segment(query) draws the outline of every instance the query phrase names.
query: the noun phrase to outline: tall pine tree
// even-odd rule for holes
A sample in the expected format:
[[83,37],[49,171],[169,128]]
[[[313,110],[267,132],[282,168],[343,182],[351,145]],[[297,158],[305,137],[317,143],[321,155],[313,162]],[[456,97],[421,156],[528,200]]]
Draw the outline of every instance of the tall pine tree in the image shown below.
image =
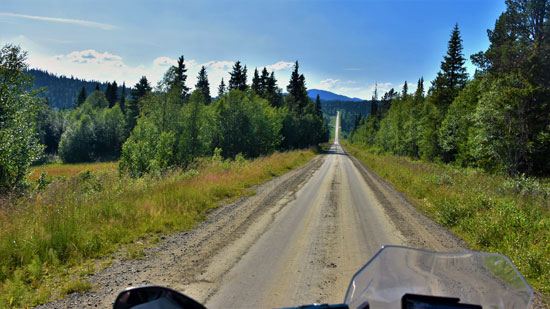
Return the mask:
[[254,72],[254,76],[253,76],[251,88],[254,92],[260,96],[263,96],[264,91],[263,89],[262,80],[259,75],[257,68],[255,68]]
[[299,65],[297,60],[296,62],[289,83],[287,90],[290,96],[288,102],[290,109],[298,112],[302,112],[309,102],[309,98],[307,93],[307,89],[305,85],[305,79],[303,75],[299,73]]
[[375,84],[375,87],[373,95],[371,101],[370,115],[373,117],[377,116],[378,114],[378,99],[377,84]]
[[424,98],[424,80],[422,76],[418,81],[417,84],[417,88],[415,92],[415,98],[417,99]]
[[108,83],[107,88],[105,92],[105,96],[107,100],[109,103],[109,107],[111,108],[115,105],[118,100],[118,86],[115,80],[113,83]]
[[204,66],[202,66],[198,76],[198,80],[196,85],[196,89],[200,90],[204,97],[206,101],[206,104],[210,104],[211,101],[210,90],[207,74]]
[[246,91],[247,87],[248,89],[247,82],[247,70],[246,66],[242,67],[240,61],[237,61],[233,67],[233,71],[230,73],[231,77],[229,83],[229,90],[233,90],[237,89],[242,91]]
[[[260,77],[261,87],[264,96],[268,91],[269,83],[271,82],[270,80],[270,76],[265,66],[263,69]],[[273,78],[274,80],[274,76],[272,76]]]
[[226,92],[226,86],[222,77],[220,84],[218,88],[218,98],[221,98]]
[[131,90],[131,94],[132,98],[129,103],[127,114],[127,119],[128,131],[132,131],[136,124],[140,112],[139,107],[139,103],[140,99],[144,97],[147,93],[151,92],[152,89],[146,77],[142,76],[138,83]]
[[125,82],[123,82],[123,83],[120,100],[120,107],[123,114],[127,113],[126,112],[125,108],[126,96],[126,91]]
[[465,86],[468,79],[468,74],[464,65],[465,61],[464,55],[462,53],[463,47],[458,24],[456,24],[451,34],[451,37],[448,43],[448,47],[447,54],[441,64],[441,69],[438,73],[436,79],[432,82],[433,88],[432,92],[434,96],[434,102],[440,109],[441,107],[444,114],[451,103],[458,94]]
[[84,86],[83,86],[80,91],[78,95],[77,99],[75,103],[75,107],[79,107],[80,106],[84,103],[87,97],[86,90]]
[[187,71],[186,67],[184,63],[184,57],[183,55],[178,58],[177,68],[176,66],[175,69],[175,78],[174,83],[181,88],[181,92],[183,97],[187,96],[190,89],[185,85],[187,77],[186,73]]
[[315,105],[315,109],[316,111],[318,116],[322,118],[322,107],[320,97],[318,93],[316,98]]

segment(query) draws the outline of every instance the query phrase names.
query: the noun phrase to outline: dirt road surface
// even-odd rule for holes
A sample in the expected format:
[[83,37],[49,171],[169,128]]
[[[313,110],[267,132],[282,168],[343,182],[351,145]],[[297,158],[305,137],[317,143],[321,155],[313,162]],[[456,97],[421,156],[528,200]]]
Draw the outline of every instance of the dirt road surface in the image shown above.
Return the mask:
[[268,308],[324,302],[333,303],[342,302],[351,276],[384,245],[401,245],[441,251],[468,250],[467,246],[443,228],[416,211],[404,196],[350,155],[340,146],[336,137],[334,144],[324,153],[302,167],[257,187],[255,195],[217,209],[209,214],[209,218],[192,231],[166,236],[158,246],[148,249],[142,260],[116,260],[111,267],[90,277],[90,282],[96,287],[94,293],[74,294],[62,301],[46,304],[47,308],[83,307],[111,307],[117,293],[127,287],[148,284],[165,285],[181,291],[211,308]]

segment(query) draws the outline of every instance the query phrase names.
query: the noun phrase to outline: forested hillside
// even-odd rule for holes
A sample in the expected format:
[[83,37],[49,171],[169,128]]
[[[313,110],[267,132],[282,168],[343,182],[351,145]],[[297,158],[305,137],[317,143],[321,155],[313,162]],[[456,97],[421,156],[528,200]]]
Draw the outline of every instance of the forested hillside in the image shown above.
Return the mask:
[[[73,108],[78,96],[82,89],[84,87],[87,94],[91,94],[98,86],[100,91],[105,92],[108,86],[108,83],[95,81],[89,81],[73,77],[60,76],[38,69],[30,69],[26,72],[33,77],[33,89],[46,88],[42,96],[48,98],[50,105],[57,109],[69,109]],[[122,87],[117,87],[118,96],[122,93]]]
[[419,79],[416,93],[408,93],[407,82],[400,93],[387,93],[380,109],[360,121],[353,131],[352,141],[368,144],[386,152],[434,161],[453,162],[462,166],[480,167],[490,171],[502,172],[511,175],[548,175],[550,171],[550,81],[550,9],[545,1],[507,1],[507,10],[496,20],[494,29],[488,31],[490,44],[489,48],[470,57],[478,69],[471,80],[466,71],[462,42],[458,25],[452,30],[448,50],[441,63],[441,68],[426,95],[423,88],[423,78]]
[[340,111],[341,129],[345,137],[351,132],[356,124],[355,123],[361,119],[367,116],[370,112],[372,101],[355,101],[347,100],[343,101],[339,100],[321,100],[321,104],[323,112],[327,117],[331,117],[336,116],[337,112]]
[[362,99],[356,98],[352,98],[342,95],[337,94],[329,91],[316,89],[311,89],[307,91],[310,98],[315,99],[318,95],[322,101],[363,101]]

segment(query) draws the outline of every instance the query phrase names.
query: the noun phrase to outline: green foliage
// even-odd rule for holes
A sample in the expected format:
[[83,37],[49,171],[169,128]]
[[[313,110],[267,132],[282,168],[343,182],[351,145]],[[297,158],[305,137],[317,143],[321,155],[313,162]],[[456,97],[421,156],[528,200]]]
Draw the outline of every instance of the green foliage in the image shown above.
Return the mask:
[[139,122],[128,139],[124,144],[122,150],[122,154],[119,165],[119,169],[124,172],[128,172],[132,177],[139,177],[148,173],[159,174],[167,170],[174,160],[173,156],[176,142],[173,132],[160,132],[153,122],[144,120]]
[[516,75],[508,75],[504,78],[493,80],[489,83],[485,92],[481,95],[480,100],[474,115],[474,135],[472,139],[472,154],[487,169],[501,168],[513,176],[520,172],[530,170],[532,155],[535,147],[527,132],[529,121],[534,111],[529,109],[535,107],[530,103],[534,90],[524,79]]
[[27,68],[26,62],[26,53],[16,46],[12,45],[7,45],[0,49],[0,101],[0,194],[4,194],[22,185],[31,163],[40,158],[43,152],[43,146],[39,144],[36,129],[36,118],[41,106],[41,101],[35,92],[31,90],[31,78],[24,73]]
[[280,145],[281,139],[280,132],[282,124],[282,117],[279,111],[269,105],[267,101],[261,98],[251,91],[244,92],[232,90],[216,103],[214,107],[216,111],[216,126],[218,134],[216,146],[221,148],[224,157],[235,157],[239,152],[248,157],[255,157],[261,154],[265,154],[274,150]]
[[445,118],[442,122],[438,134],[439,144],[444,155],[448,161],[457,161],[460,165],[465,166],[472,164],[475,162],[471,152],[472,144],[470,142],[473,136],[474,114],[478,105],[479,100],[482,93],[483,79],[477,78],[468,83],[465,89],[461,91],[449,108],[448,112]]
[[105,94],[99,91],[94,91],[93,93],[88,96],[85,102],[86,105],[86,103],[92,108],[105,108],[109,107],[109,102],[106,97]]
[[[61,137],[59,144],[59,155],[63,161],[67,163],[86,162],[103,159],[113,159],[119,156],[123,142],[126,138],[126,131],[124,117],[118,105],[116,105],[112,108],[102,108],[100,107],[92,108],[93,100],[88,100],[85,104],[69,113],[70,123]],[[104,98],[103,93],[97,92],[96,98]],[[93,98],[93,93],[89,98]]]
[[45,152],[49,154],[53,154],[57,153],[58,149],[58,145],[62,134],[64,130],[64,112],[60,111],[55,111],[50,105],[47,99],[45,99],[42,104],[42,108],[39,110],[37,120],[37,128],[38,136],[40,143],[45,146]]
[[67,128],[67,129],[63,134],[59,146],[59,154],[63,161],[67,163],[82,162],[90,161],[93,156],[93,146],[95,139],[94,128],[92,119],[89,115],[85,114],[77,121]]

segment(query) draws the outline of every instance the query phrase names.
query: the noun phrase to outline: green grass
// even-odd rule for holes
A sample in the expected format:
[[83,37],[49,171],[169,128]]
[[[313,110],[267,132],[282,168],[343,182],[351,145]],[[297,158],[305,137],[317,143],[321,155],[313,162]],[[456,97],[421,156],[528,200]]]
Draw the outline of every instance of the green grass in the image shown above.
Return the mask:
[[[30,198],[18,202],[15,206],[8,209],[0,207],[0,300],[0,308],[11,307],[30,307],[72,292],[86,291],[92,288],[85,281],[86,275],[102,268],[102,264],[96,265],[95,259],[109,257],[123,247],[127,247],[127,258],[140,258],[143,253],[139,239],[149,239],[151,244],[158,240],[158,234],[191,229],[199,222],[205,219],[208,210],[240,197],[254,194],[252,187],[304,164],[316,155],[312,150],[277,153],[250,161],[240,158],[235,161],[225,161],[206,159],[196,164],[195,168],[187,171],[174,171],[160,178],[148,177],[137,179],[119,176],[117,170],[111,166],[73,173],[75,165],[55,166],[58,175],[67,175],[67,177],[54,177],[48,185],[41,185],[43,191]],[[84,275],[77,279],[73,278],[75,273]]]
[[524,177],[515,180],[501,175],[489,174],[477,169],[463,168],[448,165],[422,162],[403,157],[375,153],[365,146],[354,144],[346,144],[346,149],[379,175],[394,185],[396,189],[406,194],[415,206],[465,240],[473,250],[501,253],[509,257],[518,269],[533,287],[547,296],[550,294],[550,186],[547,178],[537,180]]
[[118,162],[100,162],[96,163],[90,163],[68,164],[55,163],[51,164],[46,164],[38,166],[31,166],[30,171],[29,179],[34,181],[39,178],[42,173],[46,173],[50,177],[65,177],[68,179],[86,170],[94,172],[98,171],[111,170],[115,171],[118,167]]

